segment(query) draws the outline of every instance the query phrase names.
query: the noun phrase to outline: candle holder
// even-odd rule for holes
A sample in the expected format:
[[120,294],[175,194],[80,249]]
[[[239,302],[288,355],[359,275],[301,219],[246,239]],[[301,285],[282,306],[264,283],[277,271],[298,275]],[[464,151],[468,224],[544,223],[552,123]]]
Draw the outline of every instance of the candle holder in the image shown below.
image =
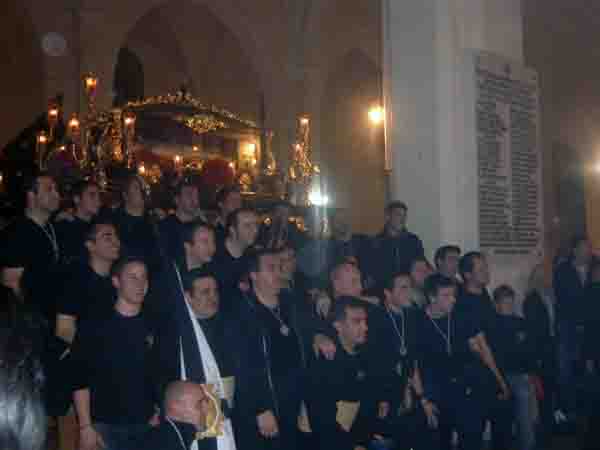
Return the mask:
[[43,130],[38,133],[36,140],[36,157],[39,169],[44,171],[46,168],[46,161],[45,159],[47,151],[48,137],[47,132]]

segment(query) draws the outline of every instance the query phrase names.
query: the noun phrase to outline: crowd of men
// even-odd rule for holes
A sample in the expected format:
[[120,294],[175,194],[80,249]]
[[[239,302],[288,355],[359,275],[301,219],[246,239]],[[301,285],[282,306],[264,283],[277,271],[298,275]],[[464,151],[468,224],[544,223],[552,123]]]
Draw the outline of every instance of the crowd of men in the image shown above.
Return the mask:
[[[183,449],[247,450],[260,449],[446,449],[481,450],[486,429],[494,450],[545,448],[556,420],[572,423],[581,409],[576,397],[580,387],[578,363],[592,380],[600,355],[595,344],[600,310],[592,304],[600,285],[600,266],[592,262],[587,240],[575,239],[570,257],[557,265],[554,280],[556,307],[544,287],[542,271],[533,271],[530,290],[523,302],[511,287],[503,284],[489,294],[490,270],[485,255],[475,250],[463,254],[457,245],[443,245],[434,253],[434,268],[425,256],[422,241],[406,229],[407,205],[397,201],[386,206],[384,231],[373,237],[353,234],[343,213],[333,216],[330,237],[301,231],[290,220],[291,206],[283,202],[276,205],[265,223],[256,210],[243,205],[239,190],[227,187],[218,193],[218,215],[211,222],[200,208],[198,187],[184,179],[173,190],[174,211],[159,221],[150,215],[142,180],[133,175],[124,180],[119,207],[103,206],[100,188],[92,181],[81,181],[70,192],[71,207],[65,209],[55,179],[42,172],[25,183],[25,213],[2,229],[0,267],[2,271],[3,301],[2,327],[23,336],[40,356],[44,368],[46,413],[55,417],[75,415],[80,450]],[[589,441],[594,442],[593,424],[600,421],[592,412]]]

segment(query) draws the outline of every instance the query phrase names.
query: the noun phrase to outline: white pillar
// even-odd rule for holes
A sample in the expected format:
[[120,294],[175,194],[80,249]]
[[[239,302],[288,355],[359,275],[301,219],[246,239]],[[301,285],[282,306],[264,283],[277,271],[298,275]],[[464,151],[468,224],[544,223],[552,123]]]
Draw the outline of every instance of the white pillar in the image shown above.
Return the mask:
[[457,243],[465,249],[478,248],[477,155],[468,150],[465,144],[474,132],[465,122],[465,107],[463,79],[464,62],[468,50],[483,50],[493,52],[519,62],[523,59],[521,0],[383,0],[384,99],[386,111],[386,149],[391,165],[390,187],[392,200],[404,200],[408,204],[409,227],[421,236],[429,256],[440,243]]

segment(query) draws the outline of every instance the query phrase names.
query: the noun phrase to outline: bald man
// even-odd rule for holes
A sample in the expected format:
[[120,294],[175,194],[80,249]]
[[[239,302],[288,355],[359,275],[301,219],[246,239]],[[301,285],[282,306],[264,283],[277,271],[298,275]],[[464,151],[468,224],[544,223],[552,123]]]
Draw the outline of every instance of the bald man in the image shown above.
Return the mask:
[[[169,384],[165,392],[164,405],[164,415],[159,426],[154,428],[147,434],[144,444],[141,448],[148,450],[189,450],[195,438],[196,432],[201,431],[208,409],[208,399],[201,384],[184,381],[176,381]],[[210,448],[203,444],[209,445],[209,441],[198,441],[198,448],[202,450]]]

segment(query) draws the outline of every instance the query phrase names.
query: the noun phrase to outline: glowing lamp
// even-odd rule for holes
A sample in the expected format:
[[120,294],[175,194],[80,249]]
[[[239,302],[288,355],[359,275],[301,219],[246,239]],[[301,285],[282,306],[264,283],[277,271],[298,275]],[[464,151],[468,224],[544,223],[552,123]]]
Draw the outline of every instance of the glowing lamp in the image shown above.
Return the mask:
[[384,116],[385,116],[383,108],[380,106],[374,106],[368,111],[368,115],[369,119],[373,125],[377,125],[381,124],[384,120]]

